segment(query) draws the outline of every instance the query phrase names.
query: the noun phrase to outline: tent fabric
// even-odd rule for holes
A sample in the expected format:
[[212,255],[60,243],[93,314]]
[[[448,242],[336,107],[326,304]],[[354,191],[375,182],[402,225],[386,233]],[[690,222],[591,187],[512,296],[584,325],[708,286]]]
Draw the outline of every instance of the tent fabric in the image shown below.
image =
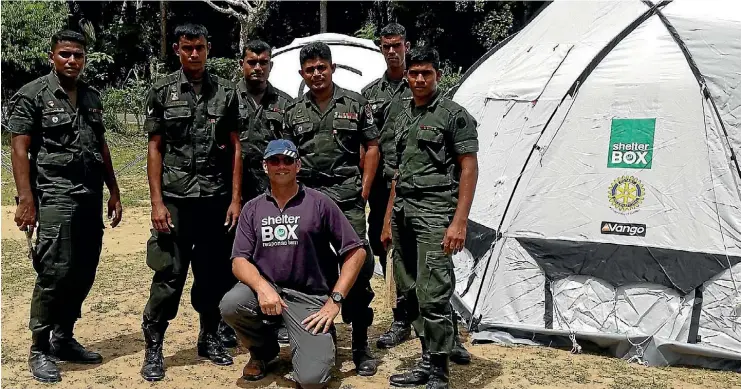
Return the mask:
[[274,86],[295,98],[309,90],[298,72],[300,68],[299,52],[302,47],[309,43],[316,41],[323,41],[330,47],[333,62],[338,65],[332,80],[341,87],[360,93],[363,87],[383,75],[386,69],[385,60],[379,49],[371,40],[351,37],[346,35],[333,33],[326,33],[295,39],[290,45],[273,50],[273,65],[269,79]]
[[688,0],[653,2],[635,0],[619,2],[553,1],[522,30],[484,56],[459,84],[453,99],[469,110],[479,123],[479,180],[471,212],[466,249],[454,257],[457,278],[455,307],[483,339],[510,343],[519,336],[557,336],[552,331],[599,340],[617,356],[657,365],[684,363],[714,368],[735,368],[717,358],[741,360],[741,284],[741,171],[735,157],[741,152],[741,89],[741,3],[730,1],[695,2]]

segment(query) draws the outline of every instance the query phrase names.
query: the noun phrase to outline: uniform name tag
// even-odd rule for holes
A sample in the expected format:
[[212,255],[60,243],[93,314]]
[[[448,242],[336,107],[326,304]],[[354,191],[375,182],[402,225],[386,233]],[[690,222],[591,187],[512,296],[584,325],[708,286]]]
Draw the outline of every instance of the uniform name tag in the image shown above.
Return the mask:
[[434,131],[439,130],[436,127],[424,125],[420,125],[420,129],[425,130],[430,130]]
[[340,119],[342,119],[357,120],[358,116],[357,113],[349,112],[336,112],[335,114],[335,118]]
[[103,110],[102,109],[92,108],[88,108],[89,112],[94,113],[98,113],[102,114],[103,112]]
[[65,112],[64,108],[48,108],[42,110],[42,114],[49,114],[60,113]]

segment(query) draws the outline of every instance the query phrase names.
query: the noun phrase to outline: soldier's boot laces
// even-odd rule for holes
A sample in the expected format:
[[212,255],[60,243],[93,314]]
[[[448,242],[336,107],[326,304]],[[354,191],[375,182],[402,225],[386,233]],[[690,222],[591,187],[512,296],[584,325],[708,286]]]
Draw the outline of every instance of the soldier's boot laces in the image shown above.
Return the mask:
[[377,341],[377,348],[391,348],[409,339],[411,335],[411,326],[407,323],[403,321],[394,321],[388,331],[381,335]]
[[415,367],[410,370],[403,373],[390,376],[389,381],[391,386],[398,387],[413,387],[426,384],[430,377],[430,354],[423,350],[422,358]]
[[432,354],[430,357],[430,363],[431,367],[430,372],[430,377],[426,385],[426,389],[449,389],[449,373],[448,354]]
[[218,336],[212,333],[203,333],[199,338],[197,345],[198,355],[208,359],[213,363],[217,365],[224,366],[233,364],[233,360],[232,357],[224,347]]
[[87,350],[74,338],[70,338],[58,339],[52,339],[50,347],[50,353],[58,360],[82,364],[99,364],[103,362],[103,358],[99,353]]
[[148,381],[161,381],[165,376],[165,367],[163,353],[163,345],[164,329],[158,329],[156,324],[143,324],[143,331],[146,345],[144,362],[140,372],[141,376]]
[[238,342],[235,331],[222,320],[219,324],[218,331],[218,336],[224,348],[232,348],[237,347]]
[[32,350],[28,360],[30,371],[34,379],[40,382],[47,383],[56,383],[61,381],[61,374],[56,364],[45,352]]

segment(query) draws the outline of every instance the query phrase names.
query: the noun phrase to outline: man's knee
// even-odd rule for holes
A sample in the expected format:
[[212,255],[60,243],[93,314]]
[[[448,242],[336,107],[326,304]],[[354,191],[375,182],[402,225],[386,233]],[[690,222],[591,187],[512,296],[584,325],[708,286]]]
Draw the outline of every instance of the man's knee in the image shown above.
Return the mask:
[[219,305],[220,314],[226,323],[232,325],[237,321],[251,318],[258,319],[259,313],[259,307],[256,306],[254,297],[247,292],[248,287],[243,287],[239,284],[224,294]]
[[303,365],[298,369],[294,369],[294,379],[305,389],[320,389],[326,387],[331,377],[331,369],[334,362],[334,357],[329,361],[325,362],[321,361],[317,361]]

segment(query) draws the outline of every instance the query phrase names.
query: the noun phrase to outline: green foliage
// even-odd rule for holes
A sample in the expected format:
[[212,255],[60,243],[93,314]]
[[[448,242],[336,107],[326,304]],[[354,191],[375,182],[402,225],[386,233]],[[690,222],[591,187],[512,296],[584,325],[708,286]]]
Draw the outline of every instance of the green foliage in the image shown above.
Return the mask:
[[50,37],[65,26],[68,10],[65,1],[7,1],[2,4],[1,24],[2,28],[2,59],[3,65],[9,64],[13,67],[27,71],[31,71],[34,67],[45,64],[50,50]]
[[441,68],[443,74],[439,83],[439,87],[443,94],[445,94],[451,90],[454,86],[458,84],[462,76],[462,69],[460,66],[457,71],[454,70],[452,64],[449,62],[445,62]]
[[498,42],[507,37],[514,20],[514,16],[511,10],[510,5],[505,3],[501,9],[494,9],[488,12],[484,20],[474,26],[472,30],[473,34],[482,45],[487,49],[491,48]]
[[85,68],[85,76],[88,81],[94,84],[106,83],[109,81],[110,67],[114,64],[114,60],[112,56],[103,52],[91,52],[87,54],[87,60]]
[[147,94],[150,83],[144,78],[131,78],[127,80],[125,87],[121,88],[107,88],[102,94],[102,100],[104,108],[104,123],[108,131],[119,133],[124,133],[130,129],[123,118],[133,117],[136,122],[137,131],[141,130],[143,125],[142,118],[144,114]]
[[238,61],[236,59],[228,58],[208,58],[207,60],[206,67],[207,71],[218,76],[237,82],[242,75],[241,70],[238,65]]
[[380,38],[376,34],[376,28],[375,24],[371,21],[366,21],[364,25],[358,30],[353,35],[358,38],[368,39],[376,42]]

